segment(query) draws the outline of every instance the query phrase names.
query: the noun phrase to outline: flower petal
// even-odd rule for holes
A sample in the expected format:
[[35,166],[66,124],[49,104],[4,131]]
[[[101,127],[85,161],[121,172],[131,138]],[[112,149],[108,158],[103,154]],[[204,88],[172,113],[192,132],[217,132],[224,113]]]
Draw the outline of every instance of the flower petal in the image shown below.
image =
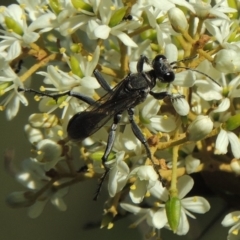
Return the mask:
[[214,153],[217,154],[225,154],[227,153],[227,149],[229,142],[228,136],[226,131],[222,129],[221,129],[219,134],[218,135],[216,140],[215,151]]
[[194,183],[193,179],[189,176],[187,175],[185,175],[181,177],[178,180],[177,187],[178,185],[179,196],[177,196],[181,199],[191,190],[194,184]]
[[168,222],[166,213],[165,208],[161,208],[153,215],[152,219],[152,223],[154,226],[155,227],[158,229],[160,229],[164,227],[167,223]]
[[97,38],[106,39],[107,39],[111,30],[111,28],[109,26],[105,25],[99,25],[98,27],[94,29],[94,33]]
[[200,164],[200,160],[196,158],[195,159],[192,155],[188,155],[185,159],[186,170],[188,174],[190,174],[194,172],[195,172],[195,171]]
[[111,33],[112,34],[118,37],[126,46],[133,47],[138,47],[138,45],[125,33],[118,30],[112,30]]
[[210,210],[210,205],[208,201],[204,198],[203,197],[193,196],[195,197],[186,198],[181,200],[181,203],[184,208],[190,211],[197,213],[204,213]]
[[189,231],[189,223],[187,219],[186,215],[183,208],[182,210],[181,208],[181,214],[178,228],[176,234],[180,235],[184,235],[188,233],[187,232]]
[[48,200],[47,198],[46,200],[42,201],[36,201],[35,204],[34,204],[28,208],[28,215],[30,218],[34,218],[32,219],[39,217],[42,212]]
[[240,143],[239,139],[235,133],[228,131],[227,134],[231,147],[232,152],[235,158],[239,159],[240,157]]

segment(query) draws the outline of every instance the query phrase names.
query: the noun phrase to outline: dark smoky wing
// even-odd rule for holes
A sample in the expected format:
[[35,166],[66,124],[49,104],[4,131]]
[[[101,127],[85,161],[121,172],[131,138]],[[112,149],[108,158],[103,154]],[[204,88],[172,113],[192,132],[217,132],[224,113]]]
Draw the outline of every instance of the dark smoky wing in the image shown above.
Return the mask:
[[69,138],[76,141],[81,141],[90,136],[102,127],[111,117],[111,115],[107,116],[105,112],[97,111],[97,109],[94,111],[89,112],[85,111],[81,112],[73,116],[70,120],[68,124],[67,130]]
[[123,81],[116,85],[115,88],[114,88],[109,92],[104,95],[92,105],[91,105],[84,111],[94,111],[100,107],[101,109],[101,105],[103,105],[108,102],[111,102],[113,98],[118,98],[119,94],[119,92],[121,92],[122,91],[124,87],[125,82],[123,79]]
[[97,101],[96,104],[89,106],[86,110],[75,115],[70,120],[67,129],[69,137],[73,140],[80,141],[92,135],[107,123],[113,116],[126,110],[131,107],[135,106],[135,101],[138,101],[139,96],[137,92],[126,92],[122,89],[119,93],[119,84],[117,87]]

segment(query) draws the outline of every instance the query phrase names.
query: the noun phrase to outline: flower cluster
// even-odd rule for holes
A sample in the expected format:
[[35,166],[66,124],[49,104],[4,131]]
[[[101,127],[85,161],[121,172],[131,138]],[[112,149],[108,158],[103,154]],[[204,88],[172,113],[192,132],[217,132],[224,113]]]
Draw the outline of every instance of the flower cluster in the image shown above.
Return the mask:
[[[21,103],[27,107],[28,102],[25,96],[28,92],[34,93],[41,113],[32,113],[24,128],[27,137],[32,147],[32,155],[23,161],[21,170],[16,172],[12,164],[6,163],[6,168],[27,190],[10,194],[6,201],[13,207],[28,207],[29,216],[33,218],[39,216],[48,200],[60,210],[67,210],[63,198],[72,184],[86,181],[93,178],[101,180],[97,193],[99,195],[102,185],[107,181],[109,198],[102,220],[102,226],[111,227],[115,216],[121,213],[123,209],[138,215],[139,219],[134,226],[146,219],[151,230],[148,236],[160,237],[160,229],[166,228],[179,235],[186,235],[190,227],[186,216],[195,217],[189,212],[204,213],[211,209],[205,198],[198,196],[184,198],[194,185],[194,180],[188,175],[195,172],[208,171],[230,172],[234,175],[240,174],[240,145],[239,134],[240,118],[239,107],[240,63],[239,59],[240,50],[239,15],[235,1],[227,0],[206,1],[200,0],[138,0],[132,1],[110,0],[17,0],[18,3],[7,6],[0,6],[0,87],[0,110],[5,111],[7,119],[11,120],[17,115]],[[231,228],[228,238],[238,234],[239,224],[239,211],[226,216],[222,223],[225,227],[237,223]],[[43,82],[40,90],[28,88],[35,74],[41,75]],[[73,148],[79,148],[80,158],[84,167],[78,170],[72,156]],[[142,208],[136,204],[148,203],[149,208]],[[228,191],[223,186],[221,192]],[[13,159],[6,157],[9,162]]]

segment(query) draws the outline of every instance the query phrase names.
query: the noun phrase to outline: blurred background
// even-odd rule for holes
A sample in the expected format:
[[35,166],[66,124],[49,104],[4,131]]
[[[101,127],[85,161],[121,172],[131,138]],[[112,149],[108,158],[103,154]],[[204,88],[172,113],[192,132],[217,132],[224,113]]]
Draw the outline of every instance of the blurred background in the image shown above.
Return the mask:
[[[0,127],[1,131],[0,144],[0,151],[2,162],[0,170],[0,239],[5,240],[33,240],[51,240],[55,239],[62,240],[66,239],[71,240],[84,239],[88,240],[103,239],[126,240],[135,239],[139,240],[144,239],[144,233],[149,231],[148,227],[144,224],[135,229],[129,229],[128,226],[136,220],[135,217],[119,219],[111,230],[103,229],[99,229],[104,202],[107,197],[104,191],[97,202],[92,200],[98,182],[94,181],[87,183],[80,183],[71,187],[69,192],[64,199],[68,207],[67,212],[59,212],[51,203],[47,204],[42,214],[36,219],[30,219],[27,215],[27,209],[11,209],[5,202],[6,196],[12,192],[23,190],[23,187],[5,172],[3,165],[3,155],[6,149],[12,148],[15,152],[15,160],[19,167],[22,160],[30,156],[30,145],[24,134],[23,127],[28,121],[28,117],[31,113],[38,112],[38,105],[33,99],[33,95],[27,96],[29,103],[28,107],[21,106],[19,114],[10,122],[6,120],[5,112],[0,112]],[[227,201],[219,197],[214,197],[211,191],[205,193],[211,205],[211,211],[203,216],[195,214],[197,218],[190,220],[190,233],[186,236],[176,236],[169,231],[164,229],[161,233],[162,239],[178,239],[195,240],[193,239],[207,240],[214,239],[223,240],[227,238],[228,228],[223,228],[220,224],[226,213],[230,211]],[[16,1],[1,0],[1,4],[6,6]],[[199,183],[204,180],[200,176],[195,176]],[[196,186],[205,189],[205,184]]]

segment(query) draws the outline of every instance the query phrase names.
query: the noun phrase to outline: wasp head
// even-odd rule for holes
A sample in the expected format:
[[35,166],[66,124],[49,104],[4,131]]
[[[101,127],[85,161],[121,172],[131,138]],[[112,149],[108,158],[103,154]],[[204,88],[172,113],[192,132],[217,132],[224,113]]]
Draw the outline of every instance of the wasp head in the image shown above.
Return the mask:
[[174,81],[175,77],[175,75],[172,67],[165,56],[163,55],[158,55],[153,59],[152,64],[153,70],[156,78],[157,78],[162,82],[166,83],[170,83],[170,82]]

